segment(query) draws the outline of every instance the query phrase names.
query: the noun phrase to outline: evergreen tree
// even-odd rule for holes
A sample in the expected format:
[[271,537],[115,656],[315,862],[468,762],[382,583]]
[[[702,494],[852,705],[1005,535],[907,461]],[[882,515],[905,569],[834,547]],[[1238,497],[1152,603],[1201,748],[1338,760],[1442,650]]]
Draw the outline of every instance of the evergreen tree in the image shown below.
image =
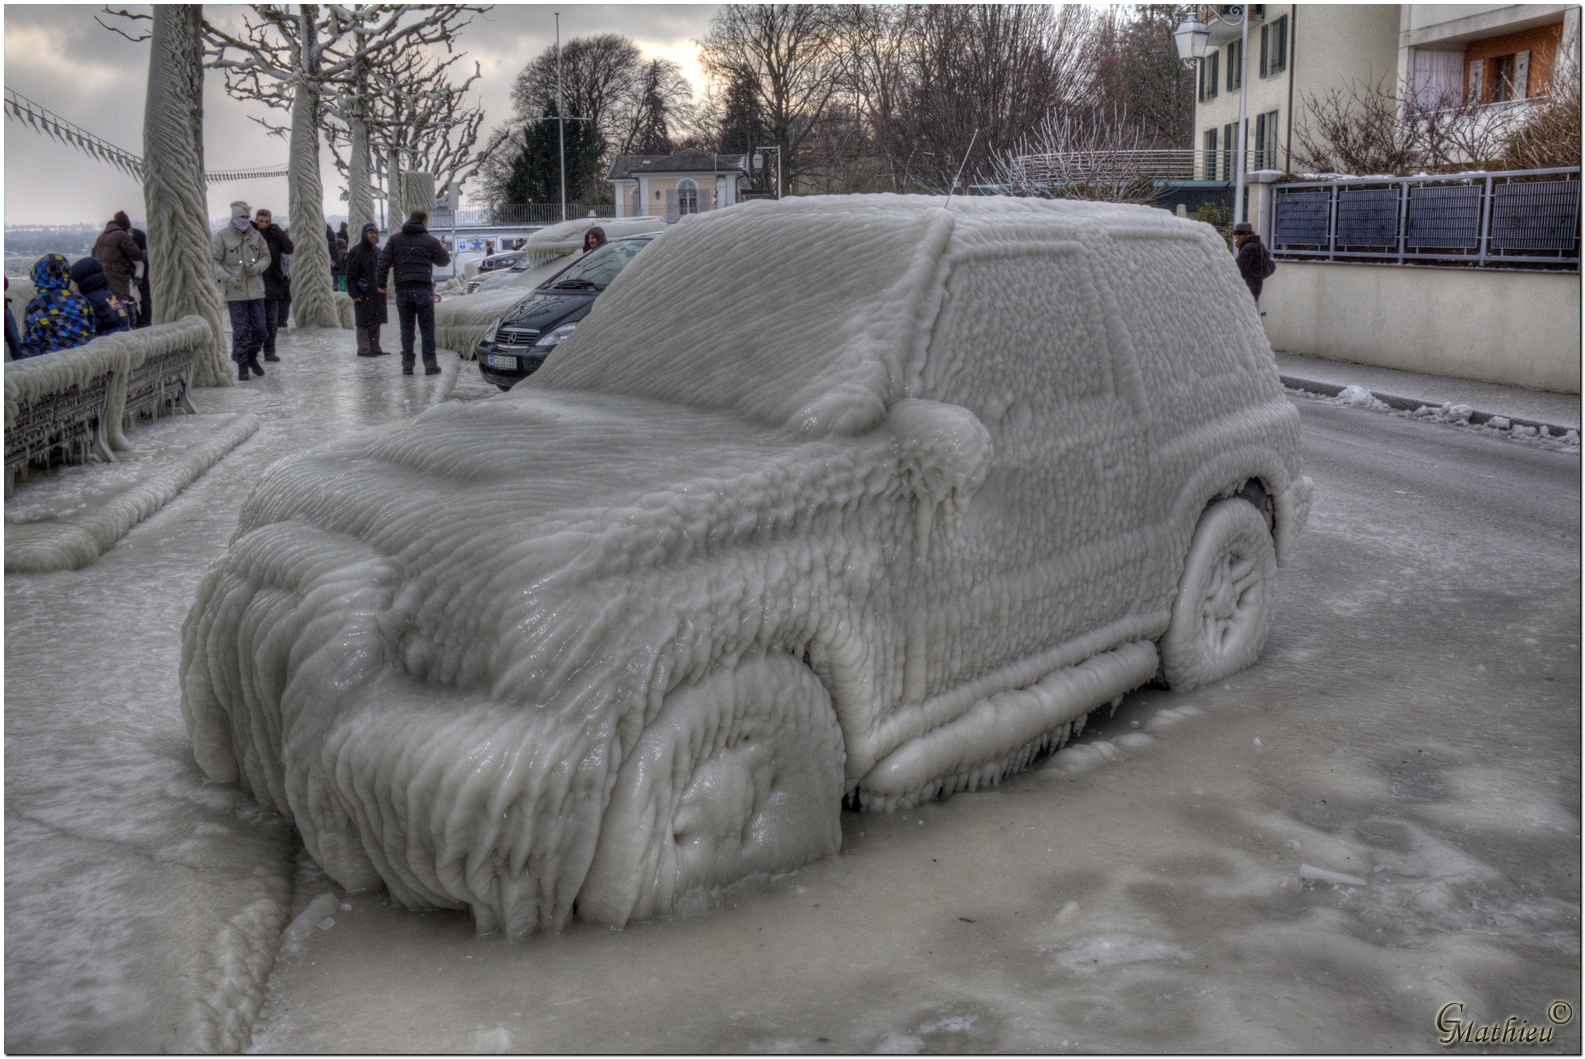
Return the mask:
[[[548,112],[542,120],[528,123],[524,129],[523,146],[511,160],[509,174],[504,186],[504,201],[514,203],[560,203],[561,177],[557,122],[554,114]],[[566,184],[569,201],[575,201],[600,178],[599,157],[602,145],[599,135],[590,122],[568,120],[565,125]]]

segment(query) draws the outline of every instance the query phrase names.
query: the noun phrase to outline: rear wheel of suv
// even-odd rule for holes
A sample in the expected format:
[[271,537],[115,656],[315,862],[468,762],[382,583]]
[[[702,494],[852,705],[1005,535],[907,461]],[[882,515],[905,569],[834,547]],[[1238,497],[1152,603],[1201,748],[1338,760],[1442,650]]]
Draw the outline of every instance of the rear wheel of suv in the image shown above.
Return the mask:
[[1274,608],[1276,563],[1272,537],[1263,514],[1247,500],[1235,498],[1212,503],[1203,513],[1192,539],[1168,629],[1158,645],[1164,677],[1173,690],[1186,691],[1220,680],[1249,667],[1259,658],[1269,632]]

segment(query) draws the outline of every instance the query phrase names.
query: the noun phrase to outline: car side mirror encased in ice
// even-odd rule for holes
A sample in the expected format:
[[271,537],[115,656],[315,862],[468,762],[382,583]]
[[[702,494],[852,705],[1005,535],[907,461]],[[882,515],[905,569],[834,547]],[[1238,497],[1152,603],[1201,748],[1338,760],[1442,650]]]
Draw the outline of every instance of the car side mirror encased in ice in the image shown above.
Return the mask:
[[907,490],[916,498],[916,534],[923,550],[938,514],[949,534],[967,510],[971,499],[985,481],[995,450],[988,430],[968,408],[924,399],[906,398],[891,406],[885,421],[898,446],[900,471]]

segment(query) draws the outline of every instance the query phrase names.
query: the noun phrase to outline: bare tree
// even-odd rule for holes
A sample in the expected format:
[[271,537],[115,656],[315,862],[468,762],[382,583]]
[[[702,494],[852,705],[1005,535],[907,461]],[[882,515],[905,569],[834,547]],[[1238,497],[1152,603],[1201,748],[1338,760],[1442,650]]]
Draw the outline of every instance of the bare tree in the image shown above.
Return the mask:
[[[601,163],[608,160],[613,148],[623,143],[632,119],[636,98],[641,89],[641,58],[631,39],[612,33],[568,40],[561,48],[562,111],[558,111],[556,47],[549,47],[527,65],[514,82],[512,97],[517,124],[557,114],[590,120],[598,134]],[[599,191],[597,187],[568,188],[571,198],[582,198]]]
[[1507,169],[1528,169],[1579,166],[1581,162],[1581,88],[1577,67],[1562,67],[1553,69],[1552,92],[1524,121],[1511,138],[1504,151],[1499,165]]
[[840,31],[836,52],[841,66],[844,97],[859,114],[894,190],[946,192],[959,172],[983,171],[992,157],[1011,149],[1051,114],[1059,118],[1092,106],[1094,13],[1078,6],[988,5],[846,7],[833,10]]
[[236,98],[263,102],[272,107],[290,110],[288,197],[291,228],[298,236],[293,261],[295,319],[299,326],[339,326],[339,316],[331,284],[328,246],[317,237],[325,227],[319,153],[326,94],[348,83],[361,67],[399,50],[444,45],[449,49],[454,36],[482,8],[464,5],[418,5],[380,4],[357,7],[304,5],[293,11],[285,5],[250,5],[241,35],[233,35],[205,20],[204,27],[210,66],[224,71],[227,92]]
[[616,110],[623,119],[622,134],[616,145],[616,154],[670,154],[677,148],[677,136],[694,125],[693,90],[678,63],[658,57],[642,64],[629,98],[619,101]]
[[701,65],[709,76],[751,92],[774,145],[780,148],[784,179],[795,185],[810,165],[803,153],[828,110],[842,83],[842,67],[837,57],[838,18],[833,7],[794,5],[723,5],[699,45]]
[[1034,133],[1020,139],[1016,147],[993,155],[989,164],[990,180],[1013,195],[1135,203],[1152,203],[1167,190],[1155,178],[1146,151],[1150,145],[1141,128],[1120,109],[1107,116],[1096,113],[1047,118]]
[[1520,108],[1482,105],[1465,99],[1457,90],[1433,92],[1406,82],[1396,94],[1386,79],[1373,83],[1356,81],[1318,96],[1309,96],[1294,128],[1296,143],[1293,165],[1319,172],[1340,172],[1361,175],[1410,174],[1424,170],[1446,170],[1491,163],[1500,156],[1524,115]]

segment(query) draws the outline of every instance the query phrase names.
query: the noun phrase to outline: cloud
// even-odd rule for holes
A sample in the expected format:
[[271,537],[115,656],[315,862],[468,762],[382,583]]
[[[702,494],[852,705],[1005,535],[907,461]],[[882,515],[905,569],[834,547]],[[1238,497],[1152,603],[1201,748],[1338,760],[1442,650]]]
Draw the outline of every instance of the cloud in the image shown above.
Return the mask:
[[[125,40],[97,24],[95,15],[110,23],[99,6],[6,4],[4,10],[6,85],[82,127],[134,153],[142,154],[142,127],[149,45]],[[98,222],[120,208],[141,219],[141,189],[138,182],[9,118],[4,136],[5,216],[9,225]],[[474,20],[460,35],[459,47],[468,54],[459,69],[478,61],[484,77],[474,86],[489,128],[511,118],[510,84],[525,64],[555,42],[555,20],[545,5],[500,4]],[[562,40],[610,31],[631,37],[646,58],[660,56],[679,62],[702,95],[703,84],[692,41],[704,35],[716,5],[568,5],[561,17]],[[220,75],[211,72],[205,83],[205,158],[211,169],[274,165],[286,162],[287,142],[271,136],[251,118],[266,117],[283,124],[287,115],[227,98]],[[216,185],[209,193],[209,216],[224,217],[227,204],[237,197],[284,212],[287,198],[285,179]],[[344,186],[326,147],[321,149],[326,212],[344,212],[339,197]],[[235,27],[242,16],[237,6],[206,5],[206,16]]]

